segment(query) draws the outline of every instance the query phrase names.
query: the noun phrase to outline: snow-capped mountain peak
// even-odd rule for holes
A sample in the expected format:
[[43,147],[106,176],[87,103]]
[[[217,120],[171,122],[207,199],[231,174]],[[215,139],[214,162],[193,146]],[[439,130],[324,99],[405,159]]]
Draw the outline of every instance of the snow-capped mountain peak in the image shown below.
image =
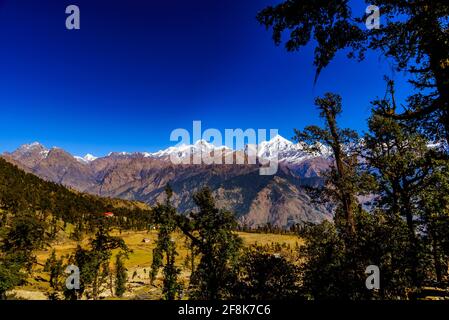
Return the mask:
[[25,144],[21,146],[13,153],[17,155],[18,156],[29,156],[34,155],[34,156],[42,159],[47,157],[50,150],[48,149],[40,143],[38,142],[34,142],[29,144]]
[[269,140],[267,142],[271,144],[278,144],[287,145],[291,145],[294,143],[278,134]]
[[[276,135],[269,140],[261,142],[257,145],[247,144],[242,151],[246,154],[256,155],[260,159],[276,159],[280,162],[298,164],[305,160],[316,157],[321,157],[328,158],[332,153],[329,147],[319,144],[318,151],[312,153],[305,148],[304,143],[295,143],[286,139],[280,135]],[[192,155],[209,154],[213,152],[223,152],[225,153],[237,151],[225,146],[217,146],[203,139],[201,139],[192,144],[183,144],[169,147],[165,149],[155,152],[136,152],[132,153],[124,152],[111,152],[106,156],[118,159],[131,157],[136,158],[147,158],[168,159],[173,155],[179,158],[186,158]],[[32,157],[39,161],[46,158],[50,151],[37,141],[32,143],[23,145],[14,152],[16,157]],[[83,164],[89,164],[99,158],[87,153],[84,157],[74,156],[76,160]]]
[[34,142],[29,144],[24,144],[22,147],[22,148],[27,149],[31,149],[37,147],[42,147],[44,146],[40,143],[38,142]]
[[87,154],[83,157],[75,156],[74,158],[83,163],[89,163],[97,159],[97,157],[96,157],[91,154]]
[[[303,144],[291,142],[280,135],[276,135],[268,141],[264,141],[256,145],[249,144],[245,146],[243,151],[247,154],[251,153],[256,154],[258,158],[272,159],[276,158],[281,162],[297,163],[310,158],[320,156],[328,157],[328,149],[323,145],[319,153],[313,154],[304,150]],[[195,142],[194,144],[190,145],[183,144],[178,146],[173,146],[168,148],[151,154],[152,157],[159,158],[163,158],[175,155],[180,158],[186,157],[192,154],[197,154],[215,151],[216,150],[227,152],[232,152],[233,150],[225,146],[216,146],[213,144],[202,139]]]
[[277,135],[271,139],[267,141],[264,141],[259,144],[259,156],[263,156],[264,155],[268,157],[271,157],[278,153],[291,149],[294,145],[292,142],[286,139],[279,135]]
[[98,158],[94,156],[91,154],[86,154],[84,157],[85,160],[91,162],[89,161],[93,161],[97,159]]
[[176,155],[181,158],[188,156],[188,155],[204,153],[209,153],[213,151],[231,151],[231,149],[225,146],[217,146],[203,139],[197,141],[193,144],[188,145],[186,144],[182,144],[177,146],[173,146],[168,148],[151,154],[153,157],[160,158],[168,157],[171,155]]
[[43,145],[38,142],[32,142],[34,143],[26,144],[25,144],[21,146],[17,149],[17,151],[21,151],[25,152],[39,149],[43,150],[47,150]]
[[123,151],[121,152],[112,152],[108,153],[107,157],[120,157],[127,156],[131,155],[131,153]]
[[207,141],[203,139],[196,141],[195,144],[192,146],[198,148],[203,151],[214,150],[215,148],[215,146]]

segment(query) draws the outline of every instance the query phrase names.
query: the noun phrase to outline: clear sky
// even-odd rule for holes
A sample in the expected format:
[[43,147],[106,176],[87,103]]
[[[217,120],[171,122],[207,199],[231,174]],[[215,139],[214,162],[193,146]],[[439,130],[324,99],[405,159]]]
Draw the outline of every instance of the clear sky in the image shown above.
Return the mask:
[[[89,153],[100,156],[112,151],[154,151],[175,144],[169,140],[171,131],[176,128],[192,129],[192,120],[201,120],[204,128],[232,128],[277,129],[285,138],[291,138],[294,129],[319,122],[313,102],[315,97],[329,91],[341,93],[344,106],[340,124],[363,132],[369,113],[369,101],[385,93],[384,74],[399,81],[399,99],[406,90],[402,75],[394,73],[388,61],[378,53],[371,53],[363,63],[348,60],[342,52],[322,74],[314,87],[313,46],[296,53],[287,53],[283,47],[276,47],[271,40],[271,34],[258,24],[255,18],[258,11],[270,4],[277,4],[276,0],[120,0],[0,0],[0,151],[10,151],[24,143],[38,141],[49,147],[58,146],[78,155]],[[65,25],[65,7],[71,4],[79,5],[81,13],[81,30],[66,30]],[[354,9],[362,14],[365,7],[362,1],[354,1]]]

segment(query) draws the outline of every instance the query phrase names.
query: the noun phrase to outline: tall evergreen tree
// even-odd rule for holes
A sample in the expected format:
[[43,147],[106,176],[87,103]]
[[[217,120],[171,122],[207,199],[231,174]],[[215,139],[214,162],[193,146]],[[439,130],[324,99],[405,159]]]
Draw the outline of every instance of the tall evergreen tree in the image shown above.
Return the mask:
[[6,298],[6,291],[11,289],[25,281],[27,275],[31,274],[33,266],[36,262],[34,251],[41,248],[46,241],[45,232],[45,224],[41,221],[31,212],[21,212],[12,217],[10,223],[6,223],[0,231],[0,298]]
[[255,300],[282,300],[299,298],[300,292],[300,271],[298,267],[281,255],[271,253],[260,246],[255,246],[244,250],[236,267],[238,275],[237,280],[232,289],[232,298],[236,299]]
[[174,240],[167,246],[166,257],[166,263],[163,268],[163,288],[162,292],[166,300],[173,300],[180,296],[182,292],[182,284],[179,279],[180,271],[182,270],[175,265],[175,258],[177,254]]
[[230,212],[216,208],[214,199],[209,188],[204,188],[193,196],[194,202],[198,207],[198,211],[194,211],[190,213],[188,218],[182,218],[179,224],[180,228],[189,238],[200,254],[200,261],[195,271],[191,276],[191,289],[190,297],[194,299],[204,299],[208,300],[221,299],[229,296],[230,282],[232,278],[232,270],[242,243],[241,239],[234,233],[237,223],[234,215]]
[[[176,210],[171,203],[173,192],[171,188],[168,184],[165,190],[166,196],[165,204],[158,204],[154,209],[154,213],[155,221],[158,227],[158,238],[156,242],[156,246],[153,252],[153,259],[150,277],[152,282],[154,282],[160,268],[163,267],[163,273],[164,277],[163,282],[163,293],[166,300],[173,300],[178,296],[181,290],[181,285],[178,279],[180,269],[175,266],[175,258],[177,254],[176,249],[176,245],[173,239],[173,234],[176,230],[177,224],[176,216],[177,216]],[[166,260],[164,263],[164,257]]]
[[49,273],[49,283],[51,291],[47,294],[50,300],[59,300],[59,293],[63,290],[61,289],[62,285],[61,281],[64,274],[63,263],[63,259],[57,259],[55,250],[52,250],[50,257],[46,261],[44,268],[45,272]]
[[[429,186],[429,179],[435,169],[432,159],[434,151],[428,148],[428,142],[417,127],[410,123],[400,121],[375,113],[368,122],[370,131],[364,138],[365,148],[364,157],[370,173],[374,176],[377,183],[373,193],[379,195],[377,206],[390,214],[405,217],[408,229],[409,245],[409,258],[406,264],[410,266],[413,284],[418,287],[424,278],[423,274],[419,272],[422,248],[421,236],[417,233],[425,223],[423,200],[426,203],[425,191]],[[373,101],[374,109],[393,103],[393,95],[392,98]]]
[[129,250],[125,243],[121,238],[110,235],[108,226],[100,225],[94,237],[90,242],[90,248],[83,248],[79,245],[74,253],[69,259],[69,264],[75,264],[80,270],[80,289],[74,292],[76,290],[65,291],[66,299],[80,299],[84,296],[89,299],[98,300],[100,295],[110,284],[111,271],[110,266],[110,260],[112,256],[112,250],[119,249],[126,254]]
[[354,211],[358,209],[358,204],[356,197],[358,190],[357,157],[356,148],[358,135],[355,131],[348,129],[339,129],[337,122],[337,117],[342,111],[342,104],[341,97],[335,94],[330,93],[326,93],[324,97],[316,99],[315,104],[320,112],[320,117],[324,119],[325,124],[323,128],[316,126],[308,126],[303,131],[295,130],[295,140],[301,143],[305,143],[308,150],[312,152],[319,151],[323,144],[332,148],[333,164],[326,176],[326,184],[323,196],[327,196],[330,200],[337,204],[337,222],[343,226],[349,234],[355,233]]
[[128,276],[127,274],[127,270],[123,261],[127,256],[121,253],[120,253],[116,255],[115,266],[115,295],[118,297],[122,297],[123,295],[126,291],[126,285]]

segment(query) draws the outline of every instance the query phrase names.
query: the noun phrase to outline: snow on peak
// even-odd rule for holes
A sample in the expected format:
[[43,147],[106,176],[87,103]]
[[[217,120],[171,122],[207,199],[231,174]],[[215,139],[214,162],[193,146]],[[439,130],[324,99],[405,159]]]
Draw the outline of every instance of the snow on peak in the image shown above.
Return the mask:
[[268,142],[272,144],[276,143],[281,144],[285,144],[289,145],[293,144],[292,142],[288,140],[281,136],[282,135],[277,134],[277,135],[270,139]]
[[18,150],[27,151],[35,150],[37,149],[41,149],[46,150],[46,149],[41,143],[37,142],[32,142],[34,143],[26,144],[22,145]]
[[97,159],[97,157],[96,157],[91,154],[87,154],[84,156],[84,160],[88,162],[89,162],[93,161]]
[[271,139],[270,140],[261,142],[259,145],[267,148],[272,148],[270,149],[276,148],[280,150],[289,148],[293,146],[293,142],[290,141],[286,139],[279,135],[277,135]]
[[[258,146],[257,157],[262,158],[270,159],[277,158],[279,162],[294,163],[299,163],[307,159],[315,157],[329,157],[331,154],[328,147],[321,144],[318,145],[319,149],[319,152],[311,152],[304,149],[304,142],[294,143],[277,134],[276,136],[267,141],[261,142]],[[253,146],[253,150],[257,146]]]
[[216,147],[214,145],[203,139],[199,139],[193,146],[194,147],[199,148],[204,151],[208,150],[212,150]]
[[196,151],[209,152],[215,150],[219,150],[223,149],[223,146],[218,147],[211,143],[203,139],[199,140],[192,146],[195,149],[200,149],[198,150],[194,150]]
[[[260,158],[272,159],[276,158],[281,161],[296,163],[312,157],[323,156],[328,156],[328,149],[324,146],[320,147],[320,153],[312,154],[304,150],[303,144],[299,143],[294,143],[277,134],[269,140],[259,143],[259,145],[253,145],[249,144],[245,146],[243,151],[248,154],[250,153],[255,154]],[[160,158],[164,158],[171,155],[175,155],[180,158],[186,157],[192,154],[198,154],[207,152],[211,152],[215,150],[220,150],[232,152],[233,150],[226,146],[217,146],[203,139],[201,139],[190,145],[183,144],[178,146],[173,146],[163,150],[150,154],[151,157]]]
[[40,146],[41,146],[43,145],[38,142],[32,142],[34,143],[26,144],[24,145],[27,147],[31,147],[29,148]]
[[258,148],[258,157],[261,158],[269,158],[267,159],[278,157],[276,158],[281,159],[292,152],[295,153],[298,151],[298,147],[290,141],[286,139],[279,135],[277,135],[270,140],[259,143]]
[[25,156],[29,156],[34,155],[32,156],[37,156],[42,159],[46,158],[48,155],[50,150],[46,148],[41,144],[38,142],[34,142],[29,144],[25,144],[19,147],[14,153],[15,155],[20,157]]
[[79,161],[83,163],[89,163],[97,159],[97,157],[96,157],[91,154],[87,154],[83,157],[75,156],[74,158]]
[[231,149],[225,146],[217,146],[203,139],[201,139],[192,144],[188,145],[186,144],[182,144],[177,146],[173,146],[163,150],[149,154],[153,157],[160,158],[167,157],[171,155],[176,155],[181,158],[194,154],[209,153],[216,150],[225,151],[230,151]]
[[122,152],[112,152],[108,153],[108,156],[119,156],[123,157],[124,156],[128,156],[132,154],[128,152],[124,152],[124,151]]
[[[277,158],[279,162],[295,163],[299,163],[307,159],[315,157],[328,157],[332,154],[329,147],[319,144],[319,151],[312,153],[306,150],[303,142],[295,143],[278,134],[268,140],[262,141],[257,145],[247,144],[242,151],[247,154],[256,154],[258,158],[273,159]],[[111,152],[106,156],[120,158],[134,157],[153,158],[167,158],[174,155],[180,158],[188,157],[194,154],[201,154],[210,153],[215,151],[226,152],[224,153],[236,151],[224,145],[218,146],[203,139],[201,139],[192,144],[182,144],[174,146],[155,152],[136,152],[132,153],[126,152]],[[37,142],[24,145],[16,151],[23,155],[31,153],[39,152],[39,155],[43,158],[47,157],[49,150]],[[75,159],[82,163],[87,164],[99,159],[91,154],[86,154],[84,157],[74,156]]]

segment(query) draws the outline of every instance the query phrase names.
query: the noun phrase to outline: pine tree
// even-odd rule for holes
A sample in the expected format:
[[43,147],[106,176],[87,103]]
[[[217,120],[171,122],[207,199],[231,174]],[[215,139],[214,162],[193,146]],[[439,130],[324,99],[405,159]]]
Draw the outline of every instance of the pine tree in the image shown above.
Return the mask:
[[326,93],[324,97],[315,99],[315,104],[320,112],[320,117],[324,119],[325,124],[323,129],[317,126],[308,126],[303,131],[295,130],[295,140],[301,143],[305,143],[308,150],[312,152],[319,152],[322,145],[331,147],[333,159],[333,164],[325,177],[326,181],[323,195],[323,199],[327,198],[337,205],[337,212],[336,221],[350,234],[355,233],[354,211],[358,209],[358,204],[356,197],[358,192],[357,151],[354,147],[357,143],[358,137],[357,133],[349,129],[340,129],[337,124],[337,117],[342,111],[342,104],[341,97],[335,94],[330,93]]
[[163,283],[163,288],[162,292],[166,300],[173,300],[177,298],[181,294],[182,290],[182,285],[178,278],[181,271],[175,264],[175,258],[177,254],[175,244],[172,240],[167,248],[166,255],[167,260],[165,265],[163,269],[163,276],[164,274]]
[[[153,256],[152,267],[150,276],[153,283],[160,268],[163,267],[163,288],[162,290],[166,300],[174,300],[179,294],[181,287],[178,277],[180,269],[175,266],[176,245],[172,237],[177,227],[176,210],[171,204],[171,200],[173,193],[171,188],[168,184],[165,190],[166,196],[165,204],[158,204],[154,210],[155,221],[158,227],[158,238],[156,241],[156,246],[153,252]],[[164,264],[164,258],[166,259]]]
[[80,290],[75,294],[72,292],[65,292],[66,298],[71,299],[79,299],[85,296],[89,299],[97,300],[108,284],[111,276],[110,261],[112,254],[112,250],[119,249],[126,254],[129,250],[122,238],[109,236],[109,229],[107,225],[100,225],[94,237],[90,242],[90,248],[86,249],[78,246],[75,252],[69,259],[69,264],[73,264],[79,267],[80,271]]
[[45,231],[46,225],[41,221],[31,212],[21,212],[15,214],[12,220],[7,222],[5,226],[0,231],[0,298],[6,299],[6,291],[11,289],[20,284],[26,279],[27,275],[31,274],[33,266],[36,262],[34,251],[41,248],[46,241]]
[[[409,242],[407,265],[410,266],[413,285],[417,287],[421,284],[425,276],[419,272],[422,257],[423,245],[421,237],[418,233],[424,223],[424,214],[422,202],[426,202],[424,192],[429,186],[429,178],[435,169],[432,159],[433,151],[429,149],[427,139],[413,123],[403,122],[375,113],[369,120],[369,133],[365,135],[365,150],[364,157],[370,173],[376,180],[376,188],[371,190],[380,196],[377,205],[393,216],[397,215],[405,218],[407,223]],[[389,90],[393,95],[388,99],[377,100],[373,102],[374,108],[384,107],[394,103],[393,90]]]
[[62,284],[61,283],[61,279],[64,274],[63,263],[63,259],[57,259],[55,250],[53,250],[50,256],[46,261],[44,268],[44,272],[49,272],[49,283],[51,290],[48,294],[49,300],[59,300],[59,294],[62,290],[61,289]]
[[449,255],[449,165],[446,160],[434,160],[432,173],[426,182],[427,187],[423,192],[419,205],[422,209],[423,213],[423,222],[425,226],[427,237],[426,236],[427,244],[430,250],[433,261],[434,274],[433,279],[440,287],[445,287],[448,279]]
[[232,299],[255,300],[275,300],[295,299],[299,298],[300,292],[300,272],[299,268],[282,256],[271,253],[258,246],[247,248],[242,254],[236,267],[238,274],[238,278],[232,289]]
[[122,254],[118,254],[116,255],[115,266],[115,295],[118,297],[122,297],[123,295],[126,291],[126,285],[128,276],[127,275],[127,270],[124,264],[123,259],[127,256]]
[[18,262],[12,257],[2,254],[0,258],[0,300],[6,300],[6,292],[10,290],[19,285],[23,284],[26,278],[27,274],[22,271],[22,264]]
[[216,208],[214,199],[209,188],[204,188],[193,196],[194,202],[198,207],[198,211],[194,211],[190,213],[188,218],[181,218],[179,225],[186,236],[191,240],[193,245],[197,248],[200,255],[200,261],[194,272],[191,276],[191,288],[190,297],[194,299],[204,299],[209,300],[222,299],[228,296],[231,282],[234,281],[233,274],[233,265],[235,265],[242,242],[240,238],[233,232],[237,225],[235,217],[231,212],[220,210]]

